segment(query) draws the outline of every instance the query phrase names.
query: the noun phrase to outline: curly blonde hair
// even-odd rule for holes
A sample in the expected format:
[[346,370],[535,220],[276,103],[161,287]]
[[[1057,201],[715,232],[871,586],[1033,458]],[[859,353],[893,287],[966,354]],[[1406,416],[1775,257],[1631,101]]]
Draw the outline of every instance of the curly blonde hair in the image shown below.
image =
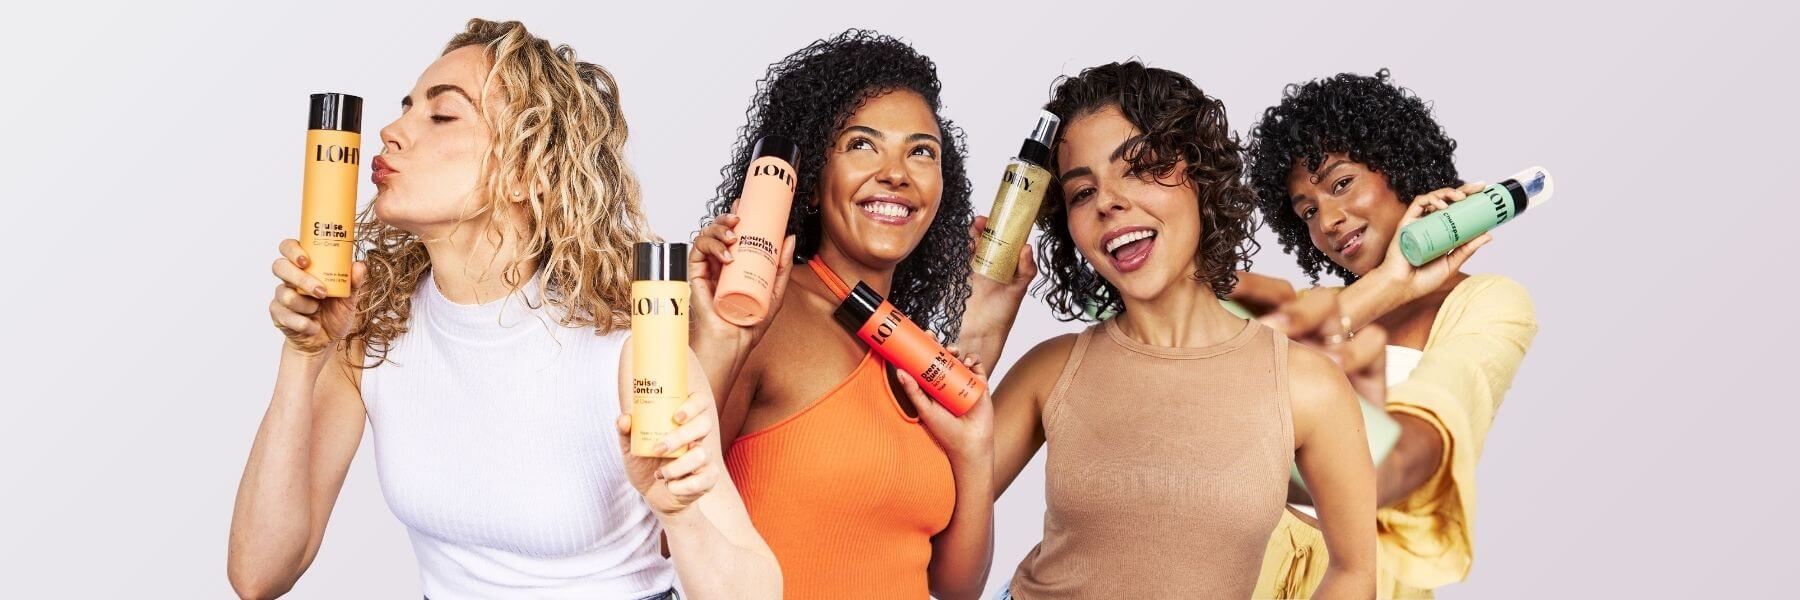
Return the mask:
[[[563,326],[592,326],[602,333],[629,326],[630,262],[633,243],[654,239],[642,210],[639,184],[623,155],[628,132],[614,78],[601,66],[577,60],[572,49],[531,35],[521,23],[470,19],[465,30],[446,43],[443,55],[468,46],[485,46],[491,65],[484,95],[499,93],[500,108],[481,112],[494,135],[482,180],[488,204],[468,218],[491,212],[490,236],[509,230],[524,232],[517,255],[503,270],[503,281],[514,290],[523,286],[524,267],[531,263],[544,278],[538,302],[557,308]],[[382,364],[394,340],[407,330],[412,296],[431,263],[424,244],[417,236],[375,219],[372,202],[359,218],[358,236],[367,273],[358,295],[356,322],[346,337],[349,344],[363,343],[364,368]],[[500,210],[514,191],[523,193],[526,211]]]

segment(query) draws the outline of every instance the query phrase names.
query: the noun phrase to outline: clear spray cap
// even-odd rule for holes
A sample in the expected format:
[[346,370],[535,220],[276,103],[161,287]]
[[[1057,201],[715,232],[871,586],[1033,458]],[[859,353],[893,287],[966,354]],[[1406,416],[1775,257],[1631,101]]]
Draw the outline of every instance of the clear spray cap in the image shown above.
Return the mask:
[[1054,114],[1048,111],[1040,111],[1039,118],[1028,138],[1048,147],[1053,145],[1056,133],[1060,124],[1060,119]]
[[1546,169],[1540,166],[1534,166],[1518,173],[1507,179],[1517,182],[1524,191],[1527,198],[1528,206],[1535,208],[1549,201],[1554,194],[1554,184],[1551,176]]

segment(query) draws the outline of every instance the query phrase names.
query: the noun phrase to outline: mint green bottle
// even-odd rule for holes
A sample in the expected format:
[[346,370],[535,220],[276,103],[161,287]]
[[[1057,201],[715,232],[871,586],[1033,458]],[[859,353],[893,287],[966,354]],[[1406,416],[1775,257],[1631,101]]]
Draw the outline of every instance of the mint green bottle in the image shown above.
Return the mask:
[[1464,199],[1450,204],[1447,208],[1430,214],[1402,228],[1399,233],[1400,250],[1410,265],[1418,267],[1447,253],[1466,242],[1522,214],[1528,207],[1541,205],[1551,198],[1554,188],[1550,174],[1541,167],[1532,167]]

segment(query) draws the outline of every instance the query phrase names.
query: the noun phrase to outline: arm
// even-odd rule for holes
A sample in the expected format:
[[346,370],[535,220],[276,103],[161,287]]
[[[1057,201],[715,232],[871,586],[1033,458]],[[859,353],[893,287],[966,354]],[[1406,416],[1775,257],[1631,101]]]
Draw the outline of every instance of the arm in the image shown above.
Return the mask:
[[[728,213],[720,216],[699,232],[689,253],[690,313],[693,329],[689,343],[699,361],[712,397],[721,403],[733,399],[732,393],[749,360],[750,351],[760,340],[779,310],[788,287],[794,263],[795,235],[786,236],[780,252],[768,307],[763,321],[745,328],[725,321],[715,312],[713,299],[723,267],[735,258],[730,249],[738,240],[733,228],[740,222],[737,215]],[[735,409],[738,426],[747,408],[749,396],[742,396],[742,406],[722,410],[720,417],[725,424],[732,425],[731,413]],[[736,438],[737,427],[727,427],[726,445]]]
[[[1505,278],[1483,275],[1466,279],[1446,301],[1434,324],[1423,358],[1407,380],[1390,388],[1385,409],[1397,418],[1408,417],[1425,424],[1423,438],[1435,436],[1441,447],[1437,460],[1416,466],[1431,473],[1386,508],[1401,518],[1384,519],[1383,539],[1394,539],[1396,572],[1401,581],[1412,587],[1436,587],[1462,580],[1471,566],[1476,485],[1475,470],[1497,411],[1538,328],[1530,298],[1522,286]],[[1411,554],[1405,548],[1433,548],[1429,553]]]
[[[990,401],[992,413],[991,453],[984,462],[959,465],[952,459],[957,481],[957,506],[950,527],[933,539],[933,560],[931,566],[931,587],[933,595],[942,598],[979,598],[991,570],[993,539],[992,529],[994,501],[1017,476],[1045,441],[1039,418],[1042,403],[1073,343],[1074,335],[1064,335],[1041,344],[1023,357],[999,386]],[[935,403],[917,395],[913,398],[915,405],[929,405],[941,412]],[[985,473],[989,480],[984,484],[979,478]],[[902,387],[914,387],[907,378]]]
[[947,528],[932,538],[933,555],[928,570],[930,591],[933,597],[946,600],[979,598],[983,591],[992,561],[993,543],[993,479],[994,475],[993,456],[989,454],[952,460],[956,484],[956,501],[952,518]]
[[[900,376],[897,381],[919,413],[919,419],[949,460],[953,475],[956,495],[951,519],[947,526],[932,538],[932,555],[927,574],[931,596],[948,600],[980,598],[992,560],[993,538],[993,411],[991,393],[985,393],[961,416],[954,415],[923,392],[910,376]],[[987,372],[973,357],[952,346],[947,349],[956,359],[961,360],[985,383]]]
[[365,411],[348,367],[330,353],[309,356],[284,344],[274,393],[257,433],[238,491],[230,528],[227,573],[234,590],[243,598],[274,598],[286,593],[316,558],[324,530],[363,433]]
[[629,453],[630,420],[629,415],[631,351],[626,350],[620,359],[620,394],[625,413],[619,421],[620,444],[628,475],[646,500],[664,530],[666,542],[685,591],[696,600],[755,598],[777,599],[781,597],[780,570],[773,553],[753,527],[742,500],[724,464],[722,446],[717,431],[716,412],[699,359],[690,353],[689,386],[694,392],[676,416],[677,428],[669,434],[669,441],[676,446],[687,445],[689,449],[678,459],[639,458]]
[[1375,480],[1357,400],[1349,384],[1334,362],[1316,350],[1296,344],[1289,346],[1290,385],[1297,463],[1318,509],[1320,525],[1330,560],[1314,597],[1326,599],[1374,598],[1376,529]]
[[1425,483],[1438,471],[1443,463],[1443,444],[1439,430],[1428,421],[1406,413],[1389,413],[1401,427],[1401,436],[1392,450],[1377,467],[1376,473],[1378,506],[1389,506],[1408,496]]
[[1042,342],[1025,354],[1000,383],[995,394],[995,478],[994,489],[996,498],[1005,492],[1046,441],[1043,419],[1043,408],[1075,344],[1078,334],[1064,334]]
[[235,592],[245,598],[274,598],[287,592],[312,562],[321,544],[323,532],[361,438],[366,413],[358,389],[360,372],[343,357],[361,357],[362,347],[341,342],[354,316],[354,299],[367,273],[362,262],[352,265],[352,298],[327,298],[321,282],[303,271],[310,261],[297,241],[290,239],[279,244],[282,257],[274,262],[272,272],[281,281],[270,304],[270,318],[285,337],[272,398],[256,435],[237,494],[229,533],[227,575]]
[[[997,366],[1022,302],[1030,283],[1037,275],[1034,254],[1029,244],[1021,244],[1014,281],[1010,283],[1001,283],[971,271],[968,279],[971,289],[961,330],[956,337],[958,346],[969,356],[974,356],[984,364]],[[974,248],[987,221],[987,216],[978,216],[972,221],[970,233],[970,248]]]
[[1285,279],[1243,271],[1237,271],[1237,284],[1227,296],[1227,299],[1234,301],[1256,315],[1264,315],[1295,300],[1297,296],[1295,288]]
[[1469,183],[1458,189],[1444,188],[1416,197],[1401,219],[1380,266],[1345,288],[1339,298],[1343,314],[1350,318],[1350,329],[1355,331],[1396,309],[1437,290],[1459,271],[1474,252],[1491,241],[1491,234],[1483,234],[1443,256],[1419,267],[1410,266],[1400,251],[1398,229],[1481,190],[1485,186],[1480,183]]

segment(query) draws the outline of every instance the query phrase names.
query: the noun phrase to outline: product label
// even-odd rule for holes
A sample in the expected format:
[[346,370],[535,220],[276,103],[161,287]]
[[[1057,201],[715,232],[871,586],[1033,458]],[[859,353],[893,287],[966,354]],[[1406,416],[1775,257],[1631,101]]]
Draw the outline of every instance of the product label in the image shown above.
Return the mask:
[[355,214],[360,156],[360,137],[357,133],[329,130],[309,130],[307,136],[305,171],[299,239],[312,264],[305,271],[321,281],[331,297],[349,297],[352,264],[355,242]]
[[1015,280],[1021,245],[1025,243],[1042,204],[1045,188],[1050,178],[1048,170],[1015,159],[1005,172],[988,219],[980,234],[972,265],[977,273],[999,282],[1010,283]]
[[858,334],[878,354],[914,379],[921,389],[953,413],[960,416],[979,398],[983,389],[979,379],[958,361],[933,338],[915,325],[903,314],[885,302],[873,317],[858,330]]
[[763,162],[752,165],[749,174],[751,178],[766,177],[775,178],[784,184],[792,192],[796,184],[793,173],[778,162]]
[[342,163],[354,166],[359,164],[360,148],[336,145],[314,144],[314,160],[317,162]]
[[[654,447],[675,428],[673,416],[687,396],[688,338],[690,297],[688,283],[680,281],[639,281],[633,283],[631,327],[632,331],[631,414],[632,418],[631,453],[638,456],[655,456]],[[679,456],[682,451],[678,450],[666,456]]]
[[658,316],[672,316],[679,317],[686,314],[685,308],[688,302],[688,298],[666,297],[642,297],[633,300],[633,315],[645,317]]
[[1510,193],[1503,186],[1496,184],[1407,225],[1399,233],[1401,250],[1410,265],[1420,266],[1445,254],[1469,240],[1478,236],[1511,219],[1516,213]]

